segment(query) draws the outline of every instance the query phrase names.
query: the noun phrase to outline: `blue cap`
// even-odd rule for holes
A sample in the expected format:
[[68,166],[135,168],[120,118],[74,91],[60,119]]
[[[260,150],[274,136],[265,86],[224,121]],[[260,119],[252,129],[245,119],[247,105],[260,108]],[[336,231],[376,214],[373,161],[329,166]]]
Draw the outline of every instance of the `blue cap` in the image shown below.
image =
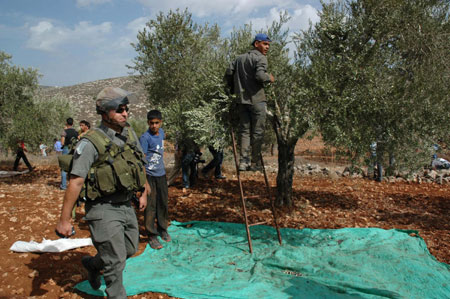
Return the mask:
[[259,34],[256,34],[253,42],[252,43],[253,46],[256,41],[264,41],[271,42],[271,40],[266,34],[262,33],[257,33]]

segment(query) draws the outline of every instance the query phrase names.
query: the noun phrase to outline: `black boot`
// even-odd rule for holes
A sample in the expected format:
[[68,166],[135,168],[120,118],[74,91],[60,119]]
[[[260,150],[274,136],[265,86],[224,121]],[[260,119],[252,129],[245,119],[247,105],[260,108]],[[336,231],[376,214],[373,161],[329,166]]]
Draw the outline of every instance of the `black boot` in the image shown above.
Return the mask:
[[90,286],[91,284],[92,289],[96,290],[100,288],[101,284],[101,277],[100,270],[95,269],[92,265],[93,260],[94,258],[90,256],[84,256],[82,259],[82,263],[88,272],[88,279]]

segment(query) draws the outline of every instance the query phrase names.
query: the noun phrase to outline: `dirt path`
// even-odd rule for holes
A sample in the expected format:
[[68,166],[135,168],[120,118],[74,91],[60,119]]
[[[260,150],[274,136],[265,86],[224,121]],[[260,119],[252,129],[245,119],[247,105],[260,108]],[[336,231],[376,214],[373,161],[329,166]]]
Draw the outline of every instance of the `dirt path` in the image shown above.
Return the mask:
[[[305,228],[377,227],[387,229],[407,229],[416,230],[424,238],[431,253],[441,262],[450,263],[450,185],[406,183],[378,183],[363,179],[354,179],[342,178],[334,180],[327,178],[294,176],[294,208],[280,212],[280,226],[300,229]],[[0,261],[0,298],[24,298],[29,296],[52,298],[97,298],[73,291],[73,286],[86,278],[86,272],[82,269],[80,261],[82,256],[95,254],[95,249],[91,247],[81,248],[62,253],[16,253],[9,251],[10,246],[17,240],[28,241],[33,240],[40,242],[44,239],[56,239],[54,229],[62,204],[63,191],[59,190],[59,171],[56,165],[38,165],[36,171],[11,177],[0,178],[0,225],[1,237],[0,253],[2,257]],[[195,187],[183,193],[179,179],[169,190],[169,206],[171,219],[181,222],[195,220],[234,222],[243,222],[237,180],[229,170],[225,172],[227,179],[222,181],[201,179]],[[242,175],[248,201],[248,214],[251,222],[272,220],[262,174],[247,174]],[[75,225],[78,237],[90,237],[86,223],[82,220],[84,208],[78,207]],[[133,298],[168,298],[168,295],[147,293],[135,296]],[[138,254],[144,250],[147,238],[142,235]],[[270,174],[271,185],[275,186],[275,176]],[[142,213],[139,218],[142,226],[143,220]],[[6,170],[6,166],[0,166],[0,170]]]

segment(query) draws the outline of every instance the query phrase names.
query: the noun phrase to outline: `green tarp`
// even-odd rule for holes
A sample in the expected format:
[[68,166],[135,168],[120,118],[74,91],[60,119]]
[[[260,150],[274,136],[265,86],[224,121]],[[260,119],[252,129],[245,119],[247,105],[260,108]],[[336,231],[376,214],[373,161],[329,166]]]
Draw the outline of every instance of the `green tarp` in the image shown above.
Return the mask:
[[[209,222],[198,222],[182,223],[172,222],[169,231],[173,240],[169,243],[164,243],[164,249],[154,250],[148,247],[141,255],[128,260],[124,273],[124,283],[128,296],[150,291],[164,293],[172,296],[184,298],[375,298],[383,297],[392,298],[450,298],[450,266],[439,262],[430,254],[423,239],[417,236],[410,236],[416,231],[388,230],[375,228],[315,229],[281,229],[284,244],[279,246],[275,229],[268,226],[252,226],[251,231],[253,243],[253,255],[249,252],[244,224]],[[93,291],[86,280],[75,287],[84,292],[95,295],[104,295],[104,281],[100,290]]]

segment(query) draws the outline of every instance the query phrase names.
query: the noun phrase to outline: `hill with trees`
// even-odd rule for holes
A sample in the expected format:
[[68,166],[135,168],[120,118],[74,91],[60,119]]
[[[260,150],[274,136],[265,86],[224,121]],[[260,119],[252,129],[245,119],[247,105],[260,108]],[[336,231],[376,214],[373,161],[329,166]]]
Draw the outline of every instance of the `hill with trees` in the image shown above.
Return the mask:
[[119,87],[128,91],[132,92],[136,95],[137,103],[132,103],[130,111],[130,118],[145,118],[148,110],[149,104],[147,100],[143,84],[136,76],[125,76],[123,77],[111,78],[89,82],[63,87],[52,87],[48,86],[44,87],[39,87],[38,96],[46,99],[50,99],[54,97],[61,97],[67,99],[76,109],[74,116],[74,120],[78,121],[83,119],[95,124],[99,119],[96,113],[94,99],[97,94],[105,87],[110,86]]

